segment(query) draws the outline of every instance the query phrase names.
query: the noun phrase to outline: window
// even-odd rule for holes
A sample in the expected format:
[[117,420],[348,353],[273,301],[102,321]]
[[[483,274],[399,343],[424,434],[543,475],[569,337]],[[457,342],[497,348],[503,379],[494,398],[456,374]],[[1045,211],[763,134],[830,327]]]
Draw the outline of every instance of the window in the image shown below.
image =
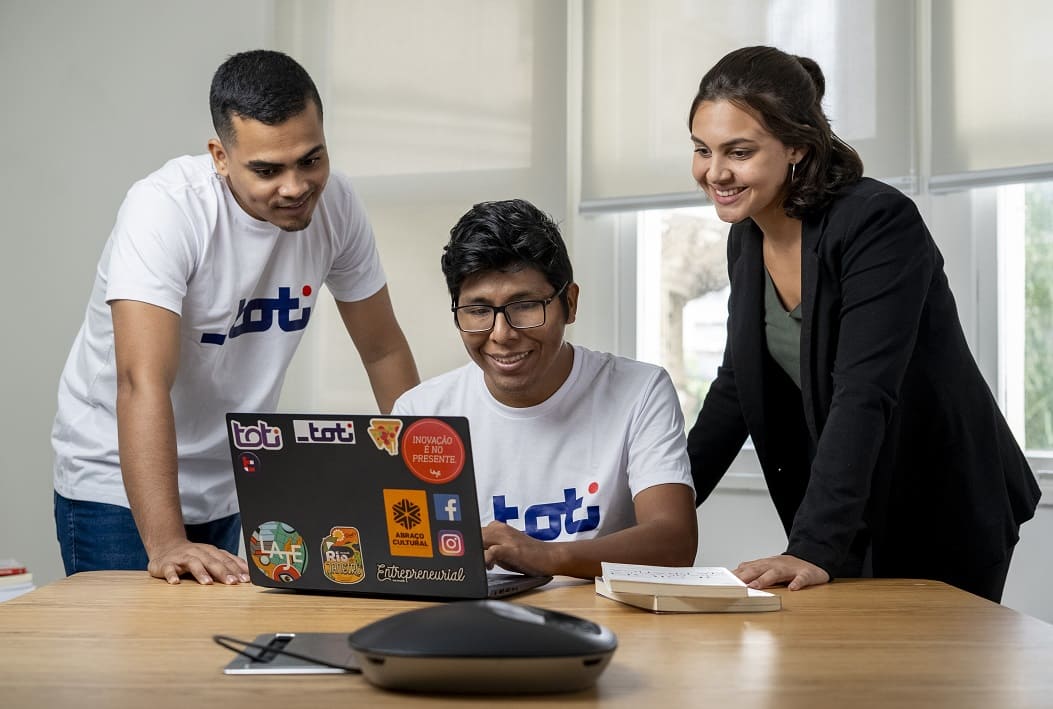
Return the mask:
[[[451,0],[447,2],[342,0],[338,2],[277,2],[275,28],[285,50],[304,61],[324,97],[326,137],[333,167],[351,176],[369,215],[388,278],[394,309],[415,352],[422,377],[434,376],[464,364],[465,352],[449,312],[441,309],[450,302],[438,261],[452,225],[473,203],[519,196],[530,200],[559,220],[566,214],[567,6],[563,3],[522,0]],[[375,400],[364,369],[347,366],[350,341],[332,299],[321,300],[283,388],[289,397],[310,397],[304,405],[317,410],[344,411],[349,405],[370,408]]]
[[663,366],[673,379],[687,423],[694,420],[722,359],[726,336],[728,285],[726,250],[729,225],[719,220],[712,205],[703,207],[644,211],[639,213],[637,233],[637,309],[636,354],[639,359]]
[[999,187],[997,198],[998,220],[999,341],[1001,398],[1007,417],[1017,436],[1029,453],[1047,456],[1053,454],[1053,181]]
[[1025,221],[1024,225],[1025,299],[1024,378],[1025,383],[1024,412],[1025,425],[1024,436],[1026,448],[1047,452],[1053,451],[1053,181],[1024,186]]

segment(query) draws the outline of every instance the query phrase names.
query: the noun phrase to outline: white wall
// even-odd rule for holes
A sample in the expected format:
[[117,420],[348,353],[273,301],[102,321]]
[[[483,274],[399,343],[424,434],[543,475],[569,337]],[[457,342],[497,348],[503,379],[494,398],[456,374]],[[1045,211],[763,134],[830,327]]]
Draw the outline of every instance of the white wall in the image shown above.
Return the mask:
[[122,198],[132,182],[179,154],[203,152],[211,131],[207,92],[213,71],[229,54],[272,43],[271,3],[254,0],[182,0],[175,2],[48,0],[6,0],[0,4],[0,145],[0,192],[3,208],[0,226],[4,247],[4,292],[13,299],[0,315],[4,339],[0,355],[0,558],[14,556],[28,565],[39,585],[63,576],[54,529],[52,495],[52,454],[49,441],[59,374],[84,313],[96,264]]

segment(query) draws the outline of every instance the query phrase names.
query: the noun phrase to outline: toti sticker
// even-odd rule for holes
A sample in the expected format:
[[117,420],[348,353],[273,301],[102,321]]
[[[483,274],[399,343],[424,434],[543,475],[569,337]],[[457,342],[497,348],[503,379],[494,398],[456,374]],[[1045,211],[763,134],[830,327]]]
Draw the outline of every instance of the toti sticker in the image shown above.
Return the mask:
[[398,455],[399,447],[398,437],[402,427],[401,419],[381,418],[371,418],[368,432],[378,450],[387,451],[389,455],[394,456]]
[[422,490],[383,489],[384,496],[390,553],[394,556],[425,557],[433,557],[432,545],[426,493]]
[[301,535],[290,525],[277,521],[262,523],[251,535],[249,554],[257,567],[272,580],[291,584],[300,578],[307,564],[307,550]]
[[421,419],[408,426],[402,440],[402,456],[406,465],[415,476],[424,481],[435,484],[443,484],[454,480],[462,471],[465,460],[465,447],[460,437],[454,429],[446,423],[437,419]]
[[336,583],[347,584],[354,584],[360,582],[365,576],[364,562],[359,531],[354,527],[333,527],[328,536],[323,539],[321,544],[322,568],[325,576]]

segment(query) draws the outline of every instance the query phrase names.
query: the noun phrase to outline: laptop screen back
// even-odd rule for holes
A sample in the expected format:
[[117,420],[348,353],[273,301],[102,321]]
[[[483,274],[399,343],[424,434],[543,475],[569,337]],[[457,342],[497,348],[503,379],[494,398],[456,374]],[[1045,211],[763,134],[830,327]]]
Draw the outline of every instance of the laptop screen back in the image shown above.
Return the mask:
[[260,586],[369,595],[418,596],[440,598],[484,598],[488,594],[468,424],[464,417],[387,417],[364,415],[233,413],[227,415],[228,434],[251,578]]

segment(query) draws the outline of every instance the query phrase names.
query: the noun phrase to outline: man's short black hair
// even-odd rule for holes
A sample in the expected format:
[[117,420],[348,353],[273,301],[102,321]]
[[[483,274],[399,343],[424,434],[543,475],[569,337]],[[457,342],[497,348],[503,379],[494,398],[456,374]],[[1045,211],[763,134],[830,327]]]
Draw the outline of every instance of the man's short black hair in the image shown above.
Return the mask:
[[322,104],[314,83],[303,67],[290,57],[280,52],[269,50],[252,50],[231,56],[215,71],[210,90],[210,108],[214,127],[220,140],[225,143],[233,143],[236,139],[232,119],[234,115],[252,119],[268,125],[277,125],[304,111],[308,103],[313,101],[322,117]]
[[[504,201],[485,202],[474,205],[451,230],[450,239],[443,252],[441,263],[453,304],[457,306],[463,282],[471,275],[488,271],[514,272],[531,266],[540,271],[555,291],[573,281],[573,272],[567,249],[558,227],[552,218],[526,200],[513,199]],[[559,296],[566,315],[570,313],[566,290]]]

